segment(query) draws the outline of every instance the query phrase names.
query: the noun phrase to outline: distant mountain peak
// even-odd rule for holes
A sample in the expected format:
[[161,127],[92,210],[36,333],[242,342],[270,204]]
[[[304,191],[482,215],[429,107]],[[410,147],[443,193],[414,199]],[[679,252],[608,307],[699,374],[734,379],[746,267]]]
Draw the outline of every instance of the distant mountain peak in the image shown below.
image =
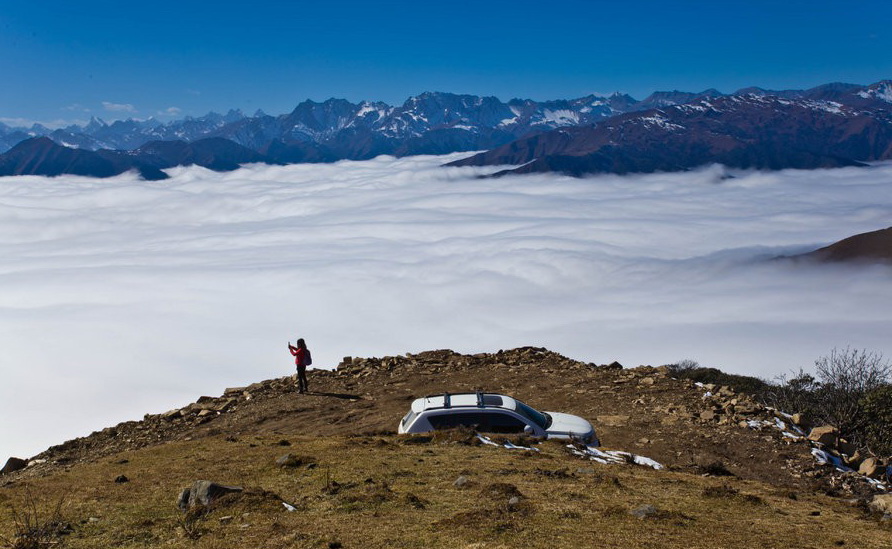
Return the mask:
[[[746,113],[772,102],[776,109],[789,110],[794,103],[808,113],[815,125],[823,118],[846,118],[863,112],[878,121],[889,117],[892,87],[888,79],[866,86],[834,82],[806,90],[769,90],[748,87],[728,96],[710,88],[701,92],[657,91],[641,101],[619,91],[606,95],[591,94],[577,98],[542,101],[515,98],[504,102],[495,97],[426,90],[396,106],[378,101],[353,102],[342,98],[330,98],[323,101],[303,100],[289,113],[270,116],[259,109],[249,117],[239,109],[230,109],[223,114],[213,111],[199,117],[188,116],[163,123],[153,118],[118,120],[109,124],[94,116],[84,126],[72,125],[52,131],[38,124],[28,129],[0,125],[0,154],[29,136],[47,136],[60,144],[88,151],[113,150],[133,151],[152,141],[182,141],[188,143],[210,138],[223,138],[267,156],[271,161],[304,162],[324,162],[345,159],[361,160],[379,155],[445,154],[460,151],[491,150],[529,136],[563,129],[568,136],[576,128],[623,125],[655,132],[682,132],[692,118],[708,115],[724,120],[733,115],[742,117],[737,123],[744,124]],[[876,135],[865,135],[854,127],[846,145],[881,147],[863,158],[878,158],[887,153],[881,149],[885,130]],[[809,144],[796,165],[809,165],[816,157],[805,159],[819,144]],[[648,111],[646,115],[636,118],[633,113]],[[834,162],[822,156],[820,162]],[[731,136],[725,136],[729,143],[735,142]]]

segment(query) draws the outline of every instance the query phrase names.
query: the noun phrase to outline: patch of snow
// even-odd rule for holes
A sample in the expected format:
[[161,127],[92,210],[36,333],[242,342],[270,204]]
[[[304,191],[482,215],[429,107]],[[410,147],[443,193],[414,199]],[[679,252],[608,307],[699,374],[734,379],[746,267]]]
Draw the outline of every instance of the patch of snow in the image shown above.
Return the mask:
[[650,117],[643,117],[639,119],[647,127],[657,127],[669,131],[676,131],[684,129],[686,128],[681,125],[670,122],[667,118],[658,114]]
[[477,438],[484,444],[509,449],[515,449],[533,451],[539,452],[540,450],[534,447],[529,447],[519,446],[512,443],[506,441],[505,443],[501,444],[492,441],[490,438],[480,434],[477,434]]
[[873,97],[888,102],[892,103],[892,87],[885,83],[874,89],[863,90],[857,93],[860,97],[867,99]]
[[553,111],[546,109],[543,113],[544,121],[560,125],[575,125],[579,123],[579,118],[577,113],[573,111],[565,109],[561,109]]
[[839,103],[831,101],[804,101],[804,103],[807,107],[823,111],[834,114],[844,114],[844,111],[842,109],[843,105]]
[[582,451],[573,445],[568,445],[572,453],[579,456],[586,457],[593,461],[604,464],[622,464],[627,463],[631,459],[634,464],[651,467],[656,470],[662,470],[664,467],[659,463],[651,458],[617,450],[602,450],[594,446],[586,446]]
[[372,103],[364,102],[356,113],[356,117],[363,117],[369,114],[374,112],[378,115],[376,119],[381,119],[385,114],[383,109],[375,107]]
[[812,448],[811,452],[819,465],[830,465],[842,472],[854,472],[854,470],[844,464],[840,458],[818,448]]

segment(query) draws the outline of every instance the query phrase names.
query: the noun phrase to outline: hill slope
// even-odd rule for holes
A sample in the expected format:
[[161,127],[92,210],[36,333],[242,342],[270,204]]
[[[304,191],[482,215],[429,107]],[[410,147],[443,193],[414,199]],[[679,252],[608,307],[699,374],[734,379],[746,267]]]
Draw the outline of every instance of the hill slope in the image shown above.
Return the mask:
[[703,99],[690,103],[617,116],[595,126],[560,129],[521,139],[501,147],[449,164],[456,166],[512,165],[520,166],[501,173],[559,172],[576,176],[591,173],[636,173],[685,170],[712,163],[747,169],[824,168],[855,165],[865,162],[892,158],[892,120],[887,111],[870,112],[836,103],[751,94],[742,96]]
[[797,258],[811,259],[826,262],[892,262],[892,227],[884,229],[863,233],[849,237],[813,252],[799,256]]
[[[490,354],[462,355],[446,350],[401,356],[343,361],[336,371],[311,371],[309,395],[297,395],[290,376],[230,390],[220,397],[204,397],[185,407],[112,427],[46,450],[25,470],[1,477],[0,499],[22,510],[37,493],[39,509],[46,508],[67,492],[62,521],[72,527],[64,542],[73,547],[137,547],[187,543],[191,536],[207,547],[242,547],[262,542],[264,547],[437,547],[498,544],[539,547],[570,546],[712,547],[728,546],[824,547],[836,543],[879,547],[889,536],[889,527],[847,503],[822,494],[860,488],[852,477],[842,477],[814,463],[808,444],[781,434],[772,413],[727,388],[712,387],[713,397],[688,380],[671,379],[666,368],[605,366],[583,363],[540,348],[524,348]],[[539,408],[577,414],[592,420],[605,448],[625,450],[657,460],[665,469],[594,463],[558,442],[539,443],[536,450],[511,450],[483,444],[469,432],[448,433],[437,437],[399,437],[392,433],[412,399],[425,394],[479,389],[509,393]],[[179,491],[201,478],[247,488],[199,511],[181,514],[173,504]],[[9,536],[15,525],[0,521],[0,534]],[[294,457],[287,466],[275,462],[287,452]]]

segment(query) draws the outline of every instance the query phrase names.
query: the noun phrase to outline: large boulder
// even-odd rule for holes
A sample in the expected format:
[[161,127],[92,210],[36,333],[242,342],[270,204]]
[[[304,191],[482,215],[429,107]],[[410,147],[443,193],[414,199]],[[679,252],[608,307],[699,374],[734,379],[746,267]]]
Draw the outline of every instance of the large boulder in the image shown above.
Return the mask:
[[2,469],[0,469],[0,474],[5,474],[10,473],[21,470],[27,467],[28,463],[27,461],[19,458],[14,457],[10,457]]
[[836,427],[829,425],[822,425],[824,426],[819,426],[812,429],[807,438],[812,441],[822,444],[829,447],[836,447],[840,433]]
[[184,511],[197,505],[209,505],[224,495],[244,491],[241,487],[226,486],[218,484],[205,480],[196,480],[192,486],[183,490],[179,496],[177,503],[178,508]]
[[859,474],[875,478],[880,477],[885,473],[885,467],[876,457],[868,457],[861,462],[858,470]]

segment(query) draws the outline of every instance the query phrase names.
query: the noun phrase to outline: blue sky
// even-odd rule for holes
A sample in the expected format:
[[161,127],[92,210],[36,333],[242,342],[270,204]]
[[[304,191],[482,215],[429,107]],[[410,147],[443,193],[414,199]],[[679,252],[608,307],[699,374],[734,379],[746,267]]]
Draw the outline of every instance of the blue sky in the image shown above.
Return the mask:
[[404,1],[252,2],[202,2],[159,0],[148,3],[46,0],[39,2],[5,2],[0,13],[0,119],[6,123],[40,121],[57,125],[63,121],[157,117],[163,119],[238,108],[250,113],[260,109],[272,114],[287,112],[302,100],[338,97],[400,103],[410,96],[429,90],[538,99],[567,98],[620,91],[641,99],[654,90],[700,91],[711,86],[725,92],[752,85],[770,88],[805,88],[835,80],[866,84],[892,77],[891,2],[764,1],[588,2],[470,1],[436,2]]

